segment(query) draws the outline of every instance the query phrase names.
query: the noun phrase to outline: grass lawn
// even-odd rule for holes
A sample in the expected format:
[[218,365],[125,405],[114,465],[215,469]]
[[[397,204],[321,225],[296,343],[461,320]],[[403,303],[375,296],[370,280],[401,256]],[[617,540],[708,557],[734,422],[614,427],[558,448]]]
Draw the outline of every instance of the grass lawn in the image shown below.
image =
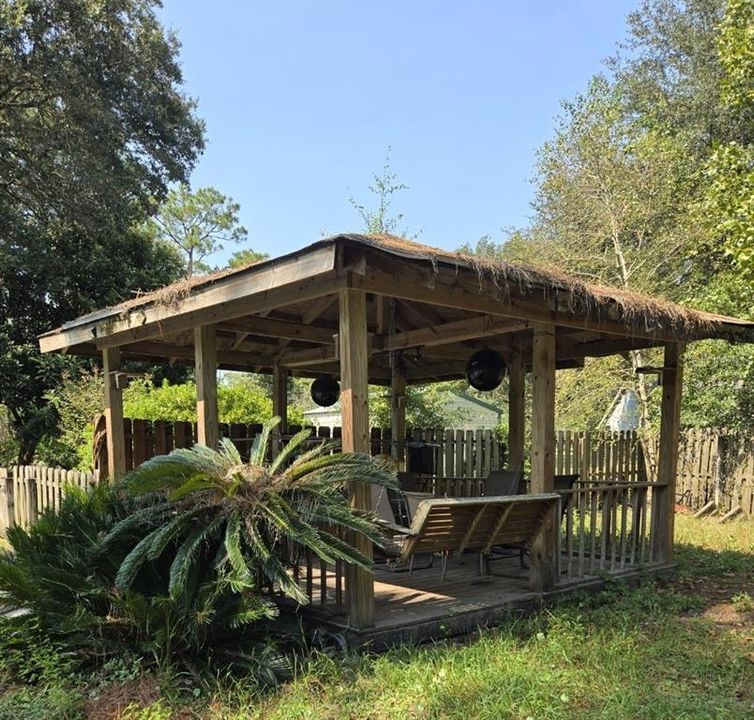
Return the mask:
[[754,521],[723,525],[679,515],[676,523],[679,569],[676,581],[666,586],[647,584],[633,591],[617,585],[596,596],[576,598],[524,620],[513,620],[503,626],[483,630],[473,637],[422,647],[403,647],[379,656],[355,655],[337,661],[319,657],[300,670],[295,679],[272,694],[259,698],[242,683],[223,682],[214,697],[182,705],[161,700],[144,709],[109,715],[134,720],[160,720],[174,717],[206,720],[258,718],[268,720],[366,718],[378,720],[414,718],[460,719],[653,718],[754,718]]
[[559,718],[754,718],[754,606],[747,596],[754,596],[754,522],[725,525],[678,515],[677,526],[679,572],[676,582],[664,588],[651,584],[632,591],[617,585],[594,598],[585,596],[530,618],[485,631],[463,641],[418,648],[401,648],[380,656],[351,656],[344,663],[321,659],[273,696],[254,703],[239,686],[220,694],[200,716],[206,718],[324,719],[359,718],[389,719],[418,718],[554,719]]

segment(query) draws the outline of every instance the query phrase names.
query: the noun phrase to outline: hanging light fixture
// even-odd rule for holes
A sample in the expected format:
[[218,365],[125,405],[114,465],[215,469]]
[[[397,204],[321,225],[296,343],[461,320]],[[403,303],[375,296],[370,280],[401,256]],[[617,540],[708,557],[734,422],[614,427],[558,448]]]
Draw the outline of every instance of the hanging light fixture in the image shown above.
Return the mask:
[[474,388],[481,391],[491,391],[498,387],[506,374],[506,366],[502,357],[496,350],[487,348],[474,353],[469,359],[466,370],[468,382]]
[[334,405],[339,398],[340,392],[339,384],[331,375],[321,375],[312,382],[310,393],[312,399],[318,406],[327,407]]

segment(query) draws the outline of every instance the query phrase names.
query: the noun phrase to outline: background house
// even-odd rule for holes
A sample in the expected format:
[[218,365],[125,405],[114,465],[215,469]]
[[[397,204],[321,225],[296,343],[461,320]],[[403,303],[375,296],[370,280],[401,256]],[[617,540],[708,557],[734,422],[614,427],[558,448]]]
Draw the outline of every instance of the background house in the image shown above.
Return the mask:
[[[448,394],[448,400],[443,406],[445,413],[453,419],[449,424],[455,429],[471,430],[484,429],[495,429],[499,426],[504,408],[484,401],[463,391],[452,390]],[[304,418],[305,424],[317,427],[330,427],[341,426],[341,410],[339,402],[329,407],[316,407],[304,412]]]

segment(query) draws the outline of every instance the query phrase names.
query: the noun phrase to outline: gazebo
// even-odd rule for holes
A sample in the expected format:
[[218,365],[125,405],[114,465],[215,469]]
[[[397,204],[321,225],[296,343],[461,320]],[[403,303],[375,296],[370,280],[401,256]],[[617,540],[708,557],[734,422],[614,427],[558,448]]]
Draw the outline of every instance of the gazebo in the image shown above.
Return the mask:
[[[524,462],[526,374],[532,373],[530,494],[552,493],[555,485],[555,371],[579,366],[584,359],[646,348],[663,348],[662,366],[643,369],[659,375],[662,390],[659,456],[655,480],[629,486],[613,483],[585,484],[571,494],[563,537],[553,513],[531,548],[528,573],[477,582],[462,561],[445,585],[428,571],[387,575],[341,568],[298,568],[320,620],[353,630],[361,639],[399,633],[403,637],[446,632],[449,621],[466,628],[514,608],[600,581],[606,570],[621,576],[672,568],[674,499],[684,345],[708,337],[737,342],[754,342],[754,323],[693,310],[621,289],[591,285],[563,274],[457,254],[386,235],[343,234],[320,240],[291,254],[184,281],[79,318],[39,337],[42,351],[101,357],[105,378],[107,442],[110,476],[117,477],[126,469],[122,391],[127,379],[120,364],[128,360],[189,363],[196,368],[198,441],[211,446],[218,444],[217,369],[272,373],[274,413],[284,418],[280,432],[286,434],[287,377],[338,376],[341,386],[342,446],[345,451],[369,451],[368,383],[390,386],[392,453],[400,467],[405,455],[405,394],[407,384],[465,378],[469,355],[483,348],[495,348],[504,359],[509,373],[509,429],[507,465],[520,470]],[[369,509],[372,501],[367,489],[354,485],[353,504]]]

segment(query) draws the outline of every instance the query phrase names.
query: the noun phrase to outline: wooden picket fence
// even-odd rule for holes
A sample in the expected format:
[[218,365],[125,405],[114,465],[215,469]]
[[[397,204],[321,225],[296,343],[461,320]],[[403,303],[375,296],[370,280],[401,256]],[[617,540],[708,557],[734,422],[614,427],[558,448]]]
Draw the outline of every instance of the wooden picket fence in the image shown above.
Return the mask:
[[754,437],[744,437],[723,429],[700,429],[683,432],[680,442],[676,493],[681,503],[694,510],[698,510],[712,503],[719,512],[728,513],[737,509],[749,516],[754,515]]
[[86,472],[43,466],[16,466],[9,468],[0,468],[0,535],[4,534],[8,527],[14,524],[27,528],[34,523],[42,512],[49,509],[58,510],[62,499],[68,486],[86,488],[97,483],[99,479],[99,472]]
[[[737,508],[747,515],[754,515],[754,438],[741,438],[725,431],[705,429],[684,432],[680,441],[677,486],[678,501],[696,510],[713,501],[722,513]],[[580,474],[581,486],[646,483],[654,480],[646,467],[641,439],[634,433],[597,431],[579,432],[565,430],[556,433],[555,454],[556,474]],[[0,534],[13,523],[27,527],[47,508],[58,509],[67,484],[85,488],[107,474],[107,462],[102,421],[98,422],[95,437],[96,470],[90,473],[38,466],[0,468]],[[479,494],[490,471],[505,466],[505,446],[491,430],[421,429],[408,430],[406,442],[422,442],[434,446],[435,476],[441,482],[435,490],[441,494],[460,495]],[[136,467],[152,456],[167,453],[175,448],[190,447],[196,440],[194,424],[185,422],[126,420],[127,469]],[[233,440],[243,455],[248,453],[261,425],[223,424],[220,432]],[[390,429],[373,428],[370,435],[372,454],[389,454],[391,449]],[[313,438],[339,441],[342,431],[337,427],[313,429]]]
[[[406,443],[421,442],[434,445],[437,462],[436,473],[441,474],[475,477],[486,477],[492,469],[499,468],[504,461],[505,447],[494,430],[408,429]],[[136,467],[153,456],[167,453],[176,448],[191,447],[196,441],[196,427],[193,423],[181,421],[151,421],[127,418],[124,422],[127,471]],[[247,456],[255,438],[262,428],[261,424],[233,424],[221,423],[220,435],[231,439],[243,457]],[[104,418],[100,416],[95,423],[94,446],[95,465],[103,478],[107,473],[107,461]],[[391,436],[389,428],[372,428],[370,434],[371,453],[375,454],[391,454]],[[341,440],[341,427],[312,428],[313,438],[320,440]],[[290,436],[299,431],[302,427],[293,425],[288,428]]]
[[[556,434],[556,473],[561,474],[580,473],[583,479],[596,482],[646,480],[640,441],[635,433],[594,431],[576,432],[565,430]],[[434,447],[436,476],[447,477],[486,478],[490,471],[504,466],[506,449],[495,430],[471,430],[432,428],[409,428],[406,437],[406,443],[425,443]],[[191,447],[196,441],[196,426],[189,422],[150,421],[135,419],[125,419],[126,469],[132,469],[153,456],[167,453],[176,448]],[[254,439],[261,430],[261,424],[220,424],[220,435],[231,439],[243,457],[248,454]],[[104,420],[100,417],[95,424],[95,464],[104,478],[107,467]],[[390,428],[372,428],[370,434],[372,454],[391,454]],[[312,428],[314,438],[321,440],[340,440],[341,427]],[[289,434],[300,431],[300,426],[290,426]]]

